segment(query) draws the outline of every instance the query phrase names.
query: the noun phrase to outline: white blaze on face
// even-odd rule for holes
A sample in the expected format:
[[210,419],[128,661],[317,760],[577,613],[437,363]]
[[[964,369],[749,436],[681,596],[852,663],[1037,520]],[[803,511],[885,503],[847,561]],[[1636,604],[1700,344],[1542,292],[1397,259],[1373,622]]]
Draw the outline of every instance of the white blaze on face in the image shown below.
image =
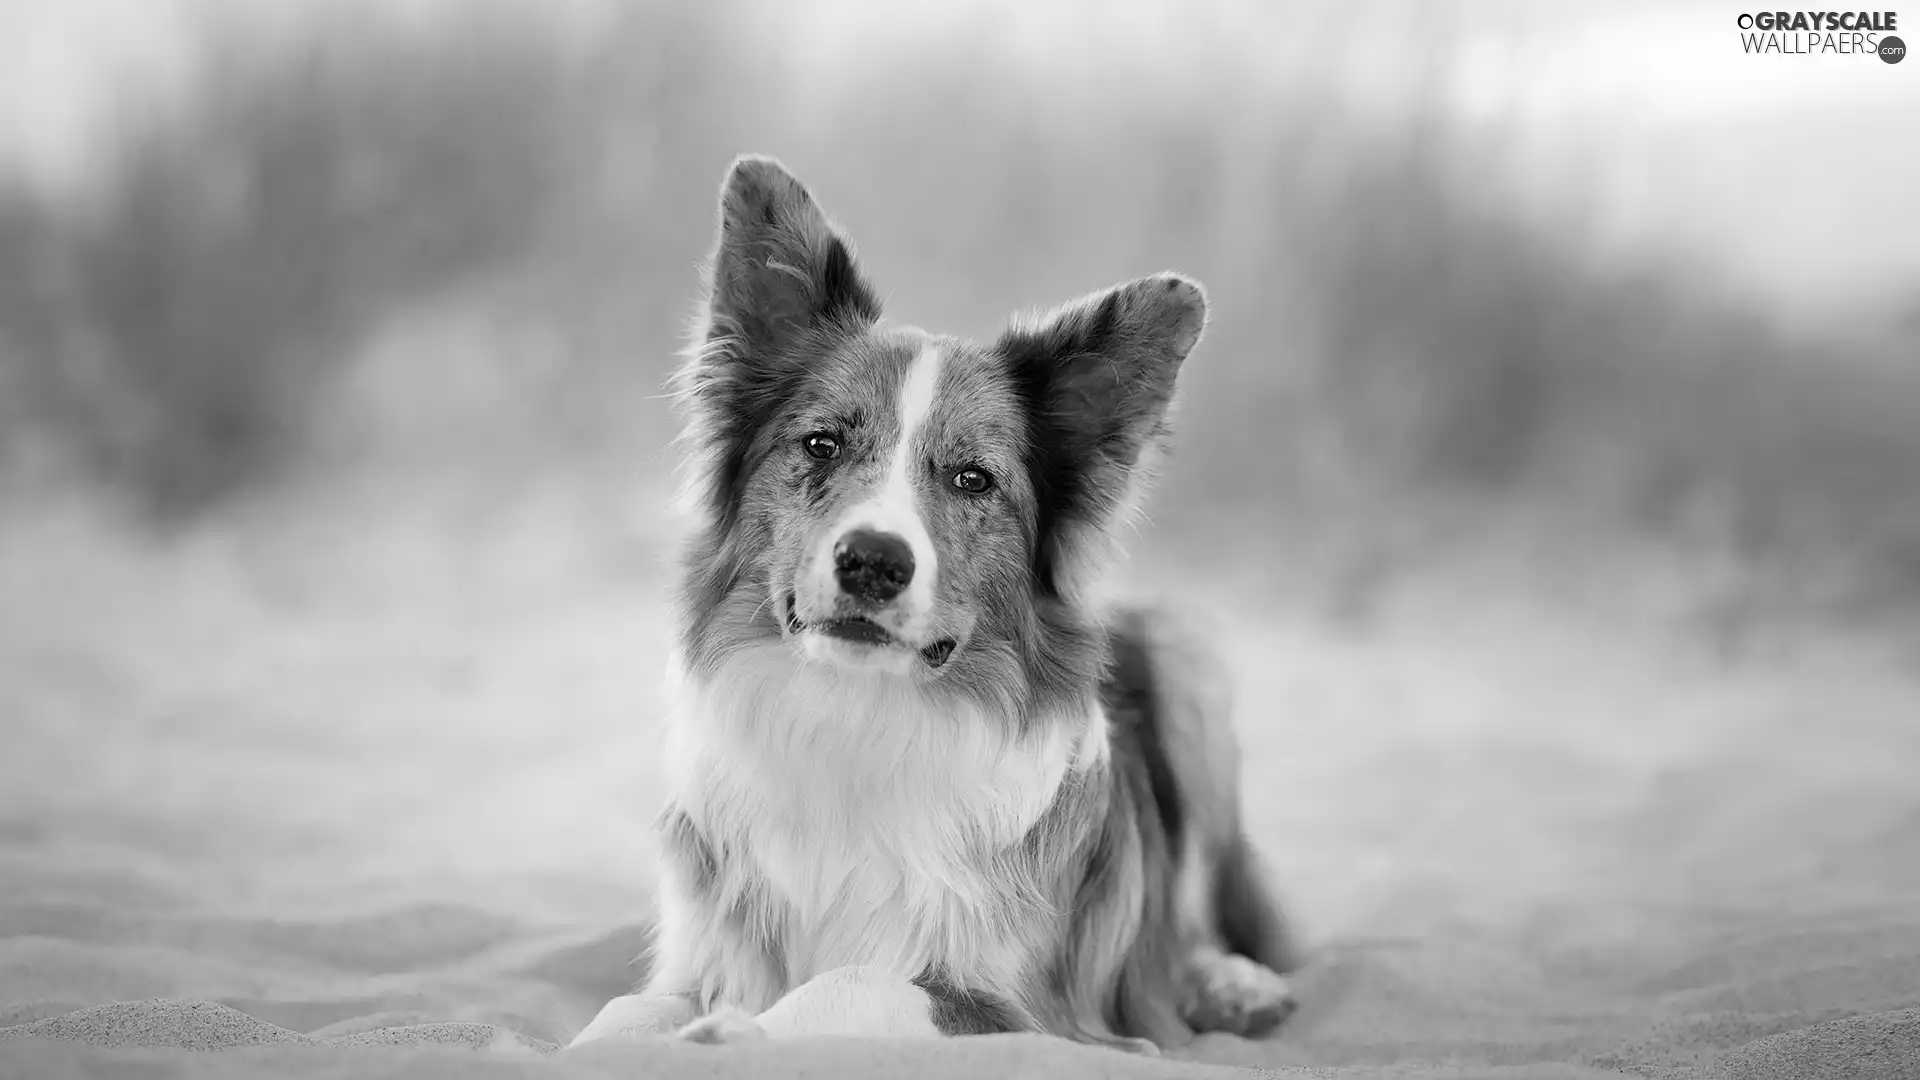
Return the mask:
[[924,474],[925,452],[922,435],[935,408],[944,358],[938,346],[929,342],[910,362],[895,400],[896,442],[882,449],[887,469],[865,499],[852,506],[827,533],[814,561],[823,586],[833,590],[833,546],[852,531],[863,529],[900,536],[910,547],[914,562],[913,576],[907,589],[884,611],[875,614],[875,619],[898,636],[914,642],[928,632],[933,609],[939,559],[921,512],[918,484]]

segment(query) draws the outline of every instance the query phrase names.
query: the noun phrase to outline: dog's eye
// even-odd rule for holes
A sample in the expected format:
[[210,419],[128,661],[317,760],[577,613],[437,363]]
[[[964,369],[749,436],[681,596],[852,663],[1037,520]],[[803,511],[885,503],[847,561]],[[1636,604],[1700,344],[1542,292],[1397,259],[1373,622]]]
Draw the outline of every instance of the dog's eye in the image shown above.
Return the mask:
[[978,468],[966,468],[953,475],[952,481],[955,487],[970,494],[982,494],[991,489],[994,482],[990,474]]
[[822,431],[807,435],[803,440],[803,448],[809,456],[819,460],[828,460],[838,457],[841,451],[841,445],[835,437]]

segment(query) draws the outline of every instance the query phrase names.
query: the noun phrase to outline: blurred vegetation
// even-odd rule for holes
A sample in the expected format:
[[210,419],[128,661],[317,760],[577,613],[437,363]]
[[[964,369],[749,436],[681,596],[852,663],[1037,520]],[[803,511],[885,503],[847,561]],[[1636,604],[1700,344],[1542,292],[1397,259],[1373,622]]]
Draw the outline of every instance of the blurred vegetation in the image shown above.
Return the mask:
[[[1216,307],[1203,362],[1192,367],[1181,455],[1157,505],[1172,534],[1229,504],[1254,557],[1311,562],[1329,550],[1364,577],[1520,529],[1561,537],[1612,530],[1728,550],[1757,567],[1811,558],[1848,597],[1920,596],[1920,377],[1895,332],[1809,337],[1715,290],[1713,271],[1662,257],[1593,259],[1578,231],[1527,220],[1488,191],[1502,154],[1499,138],[1414,109],[1367,137],[1329,92],[1281,91],[1246,62],[1208,62],[1174,80],[1152,62],[1059,54],[1014,61],[991,25],[944,29],[939,49],[792,49],[775,7],[739,2],[706,7],[632,7],[604,26],[570,35],[508,10],[373,32],[344,13],[274,38],[210,32],[204,76],[173,107],[126,113],[93,194],[69,197],[16,184],[0,194],[0,453],[77,470],[172,522],[286,481],[331,433],[354,432],[354,378],[380,398],[371,443],[426,443],[457,407],[460,380],[496,380],[490,412],[464,429],[473,451],[508,427],[576,455],[588,444],[648,471],[671,423],[654,391],[669,366],[710,232],[712,190],[729,157],[748,148],[783,155],[847,227],[897,315],[945,330],[989,334],[1012,307],[1050,303],[1131,275],[1177,266],[1208,282]],[[453,310],[478,327],[436,360],[374,342],[422,312]],[[366,380],[368,358],[429,373]],[[538,327],[537,364],[509,341],[516,327]]]
[[101,189],[65,204],[26,190],[0,200],[0,260],[10,271],[0,290],[0,325],[17,417],[85,470],[163,519],[195,514],[281,473],[319,417],[327,381],[381,321],[516,261],[544,231],[551,207],[587,165],[592,144],[576,137],[575,113],[598,100],[589,76],[544,36],[501,18],[470,22],[456,41],[423,30],[366,36],[344,17],[313,34],[264,43],[238,28],[211,35],[204,69],[177,106],[129,107],[106,154]]

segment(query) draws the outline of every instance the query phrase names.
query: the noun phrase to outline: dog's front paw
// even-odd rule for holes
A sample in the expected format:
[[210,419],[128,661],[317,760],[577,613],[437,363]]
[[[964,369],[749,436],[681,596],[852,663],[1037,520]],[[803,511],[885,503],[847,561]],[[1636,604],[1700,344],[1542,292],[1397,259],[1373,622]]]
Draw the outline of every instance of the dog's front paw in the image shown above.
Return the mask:
[[1248,1037],[1259,1037],[1273,1030],[1295,1010],[1296,1001],[1287,980],[1276,972],[1244,956],[1220,953],[1201,961],[1195,973],[1187,1017],[1190,1026],[1201,1032],[1225,1032]]
[[734,1007],[724,1006],[676,1030],[673,1036],[676,1040],[708,1044],[733,1044],[759,1041],[768,1038],[768,1033],[756,1017]]

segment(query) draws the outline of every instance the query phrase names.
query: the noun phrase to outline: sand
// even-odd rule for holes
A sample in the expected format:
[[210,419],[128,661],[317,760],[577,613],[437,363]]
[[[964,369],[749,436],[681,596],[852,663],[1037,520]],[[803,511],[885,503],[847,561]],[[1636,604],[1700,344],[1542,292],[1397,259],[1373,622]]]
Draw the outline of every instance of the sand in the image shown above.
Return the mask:
[[452,533],[335,510],[159,548],[128,546],[81,518],[50,514],[8,526],[0,555],[0,1077],[1047,1076],[1451,1077],[1920,1078],[1920,695],[1910,659],[1862,642],[1788,643],[1735,659],[1694,648],[1658,620],[1432,593],[1382,624],[1333,630],[1228,581],[1193,582],[1243,627],[1249,820],[1317,950],[1295,1019],[1265,1043],[1214,1037],[1158,1062],[1020,1036],[930,1044],[824,1041],[765,1047],[608,1046],[557,1052],[607,997],[630,986],[645,937],[649,821],[660,791],[648,718],[661,643],[657,551],[647,537],[607,542],[596,529],[536,528],[471,507]]

